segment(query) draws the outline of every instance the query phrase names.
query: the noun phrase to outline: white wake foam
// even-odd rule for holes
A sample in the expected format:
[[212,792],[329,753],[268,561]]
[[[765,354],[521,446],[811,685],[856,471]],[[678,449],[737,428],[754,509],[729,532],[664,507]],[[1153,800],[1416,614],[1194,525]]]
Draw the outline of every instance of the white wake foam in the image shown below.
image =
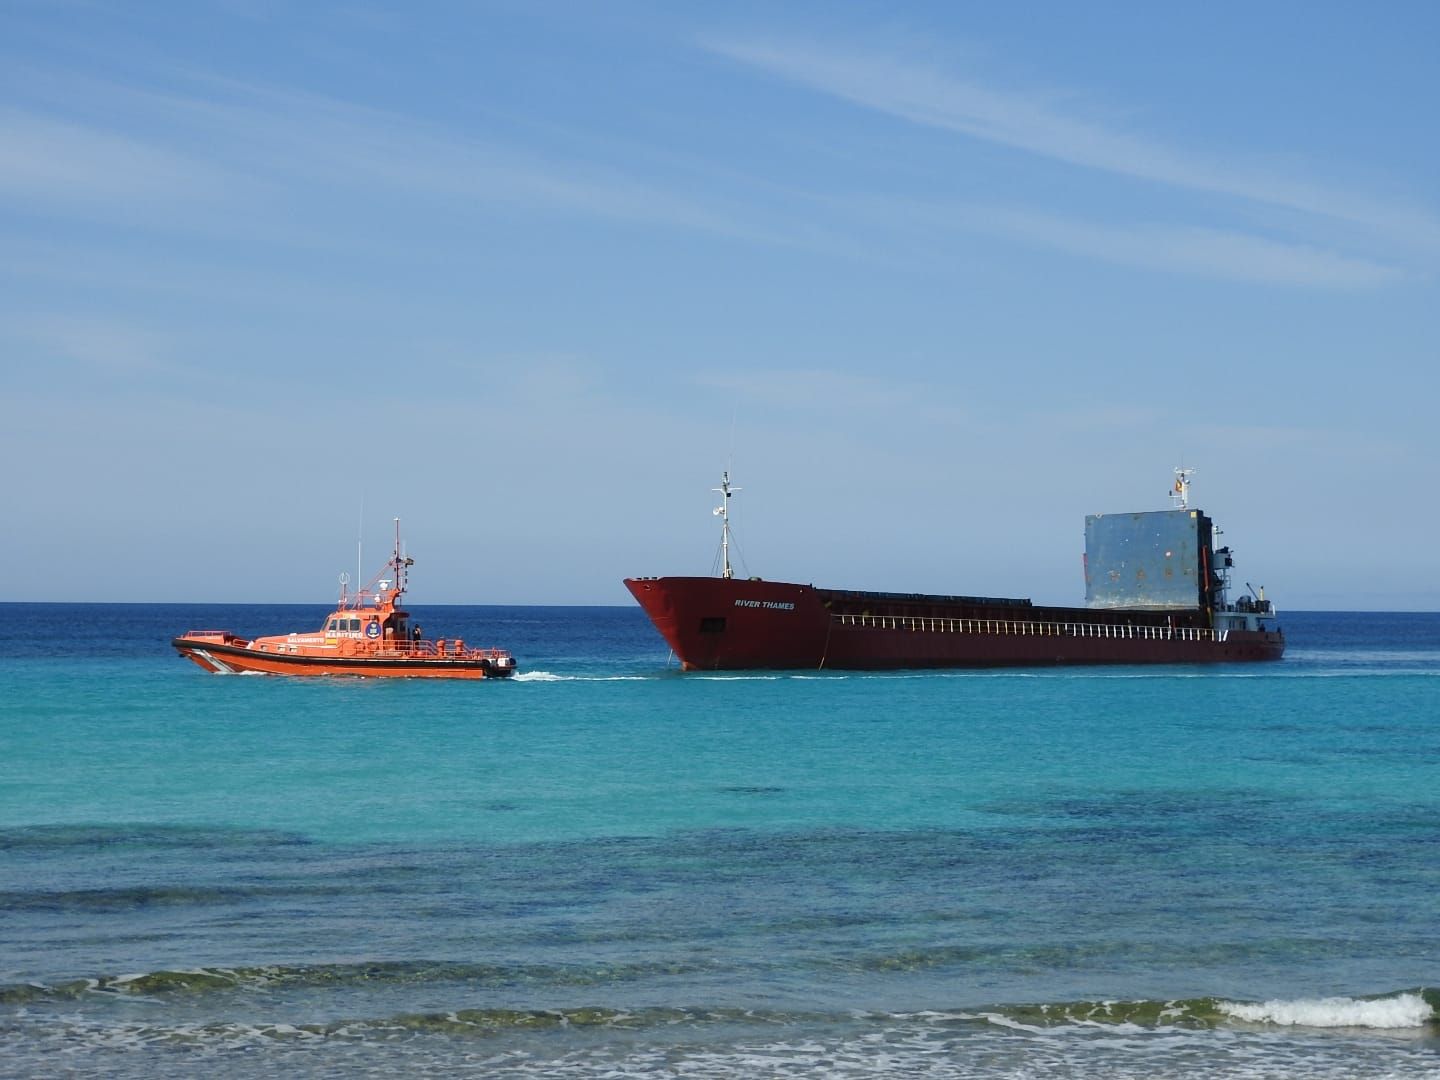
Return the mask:
[[654,677],[642,675],[600,675],[594,676],[557,674],[545,671],[530,671],[514,674],[510,680],[516,682],[558,682],[581,681],[594,682],[617,681],[651,681]]
[[1253,1022],[1322,1028],[1359,1027],[1388,1029],[1421,1027],[1435,1018],[1433,1009],[1420,995],[1408,993],[1379,999],[1367,1000],[1339,997],[1316,999],[1272,1000],[1261,1003],[1220,1002],[1218,1007],[1223,1012],[1238,1019]]

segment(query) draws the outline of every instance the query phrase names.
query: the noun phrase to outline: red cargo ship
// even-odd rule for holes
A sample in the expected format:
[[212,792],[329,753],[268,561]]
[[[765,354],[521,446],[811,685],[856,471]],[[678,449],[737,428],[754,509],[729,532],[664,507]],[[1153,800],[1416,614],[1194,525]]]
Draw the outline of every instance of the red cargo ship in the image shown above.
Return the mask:
[[1285,644],[1275,608],[1260,589],[1227,602],[1233,559],[1229,547],[1213,547],[1218,532],[1203,512],[1189,508],[1189,469],[1176,469],[1171,510],[1086,517],[1086,607],[1037,606],[1028,599],[851,591],[733,576],[728,509],[733,490],[726,472],[721,483],[722,573],[720,577],[658,577],[625,579],[626,585],[687,670],[778,669],[873,669],[1233,662],[1281,659]]

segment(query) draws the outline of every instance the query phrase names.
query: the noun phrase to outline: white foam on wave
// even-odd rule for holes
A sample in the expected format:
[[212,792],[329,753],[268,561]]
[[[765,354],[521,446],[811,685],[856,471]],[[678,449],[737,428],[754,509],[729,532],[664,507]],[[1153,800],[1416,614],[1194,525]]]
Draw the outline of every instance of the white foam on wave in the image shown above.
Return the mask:
[[1342,997],[1316,999],[1272,1000],[1260,1003],[1220,1002],[1219,1008],[1224,1014],[1249,1022],[1321,1028],[1356,1027],[1384,1029],[1412,1028],[1421,1027],[1436,1018],[1431,1006],[1418,994],[1407,993],[1385,998],[1365,1000]]
[[1050,1028],[1037,1025],[1028,1024],[1000,1013],[988,1012],[982,1012],[976,1015],[981,1019],[997,1027],[1037,1034],[1045,1034]]
[[1038,1028],[1006,1024],[1003,1030],[963,1023],[986,1014],[920,1013],[911,1017],[859,1016],[850,1025],[781,1023],[758,1016],[738,1029],[680,1023],[672,1034],[665,1026],[598,1043],[581,1026],[570,1039],[562,1026],[544,1033],[542,1047],[524,1030],[492,1030],[452,1011],[445,1016],[459,1027],[415,1038],[393,1022],[304,1023],[297,1021],[180,1020],[107,1022],[88,1016],[19,1015],[6,1027],[6,1075],[54,1075],[58,1061],[62,1072],[150,1080],[155,1074],[192,1076],[240,1060],[247,1075],[481,1075],[498,1080],[541,1080],[562,1074],[575,1080],[652,1080],[659,1075],[714,1080],[749,1076],[769,1080],[885,1080],[897,1076],[935,1080],[1036,1080],[1039,1076],[1104,1077],[1113,1080],[1192,1080],[1200,1076],[1234,1080],[1339,1080],[1360,1076],[1410,1080],[1435,1077],[1433,1051],[1424,1041],[1353,1035],[1323,1039],[1267,1032],[1164,1029],[1137,1034],[1078,1025]]

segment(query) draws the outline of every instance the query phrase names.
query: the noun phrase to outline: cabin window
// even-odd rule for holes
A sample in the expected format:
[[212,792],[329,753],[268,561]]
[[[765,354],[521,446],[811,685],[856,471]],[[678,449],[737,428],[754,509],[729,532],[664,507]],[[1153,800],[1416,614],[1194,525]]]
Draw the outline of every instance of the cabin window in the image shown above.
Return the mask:
[[726,619],[723,617],[706,617],[701,619],[699,628],[701,633],[719,633],[724,631],[726,626]]
[[351,631],[359,631],[361,628],[361,620],[357,618],[348,620],[348,625],[347,629]]
[[336,631],[339,620],[333,618],[329,620],[326,629],[329,631]]

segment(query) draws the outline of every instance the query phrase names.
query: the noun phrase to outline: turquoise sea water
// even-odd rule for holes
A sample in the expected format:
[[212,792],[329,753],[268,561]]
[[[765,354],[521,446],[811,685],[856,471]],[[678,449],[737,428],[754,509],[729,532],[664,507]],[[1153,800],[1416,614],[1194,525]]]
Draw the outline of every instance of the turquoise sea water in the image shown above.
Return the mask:
[[628,608],[417,608],[426,629],[514,650],[523,673],[514,681],[481,684],[208,676],[167,649],[170,635],[203,624],[256,634],[308,627],[324,614],[313,607],[5,604],[0,621],[0,1074],[147,1076],[467,1074],[489,1076],[1440,1077],[1440,646],[1440,614],[1288,614],[1289,656],[1268,666],[935,673],[680,675],[640,611]]

